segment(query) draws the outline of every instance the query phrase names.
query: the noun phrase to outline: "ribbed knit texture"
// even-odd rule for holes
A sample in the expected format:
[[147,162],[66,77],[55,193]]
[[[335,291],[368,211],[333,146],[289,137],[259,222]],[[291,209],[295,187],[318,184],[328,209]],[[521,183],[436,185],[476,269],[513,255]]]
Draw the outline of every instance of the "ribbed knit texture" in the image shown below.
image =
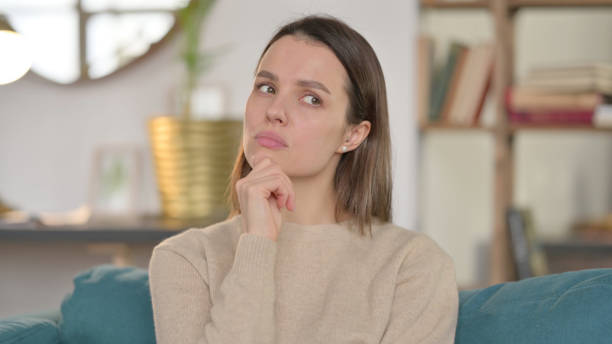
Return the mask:
[[228,220],[203,228],[193,228],[165,240],[155,247],[149,266],[149,275],[157,344],[277,343],[281,344],[346,343],[453,343],[458,311],[458,293],[452,260],[439,246],[424,234],[399,227],[393,224],[376,222],[373,226],[373,238],[362,237],[348,229],[347,224],[307,225],[284,222],[276,242],[255,234],[242,233],[239,215]]

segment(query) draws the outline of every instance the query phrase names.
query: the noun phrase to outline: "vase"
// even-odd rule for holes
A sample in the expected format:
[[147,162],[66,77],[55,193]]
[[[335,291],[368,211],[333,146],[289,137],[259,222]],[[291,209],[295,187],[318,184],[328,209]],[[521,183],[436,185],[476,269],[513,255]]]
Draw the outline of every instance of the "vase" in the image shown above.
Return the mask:
[[148,125],[157,183],[163,216],[170,219],[187,220],[214,217],[223,218],[229,213],[229,205],[226,200],[231,171],[241,142],[242,120],[213,120],[207,119],[185,120],[172,116],[160,116],[149,119]]

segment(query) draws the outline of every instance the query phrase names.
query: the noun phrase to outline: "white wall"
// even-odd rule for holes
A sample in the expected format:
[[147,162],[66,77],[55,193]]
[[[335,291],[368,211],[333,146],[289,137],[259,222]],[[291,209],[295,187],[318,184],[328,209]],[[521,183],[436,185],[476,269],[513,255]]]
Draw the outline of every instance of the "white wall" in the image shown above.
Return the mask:
[[[92,152],[97,145],[112,143],[132,143],[142,146],[146,153],[142,210],[153,212],[159,209],[147,140],[146,121],[150,116],[170,111],[171,107],[168,96],[177,80],[179,69],[175,57],[175,41],[141,62],[105,80],[72,86],[54,85],[31,74],[0,89],[0,197],[15,207],[29,211],[57,211],[73,209],[86,202]],[[415,1],[390,1],[380,2],[360,0],[225,1],[219,0],[205,28],[204,42],[207,47],[231,46],[231,51],[218,60],[203,82],[225,85],[230,92],[230,112],[233,117],[241,117],[252,80],[252,74],[259,55],[277,27],[302,15],[323,12],[338,16],[363,34],[377,52],[387,81],[393,150],[394,182],[394,223],[409,228],[415,228],[416,220],[416,136],[412,113],[414,107],[413,48],[417,10]],[[104,258],[83,257],[88,254],[82,245],[41,246],[4,242],[0,247],[0,276],[15,276],[10,279],[0,279],[0,317],[57,306],[71,285],[70,276]],[[139,265],[146,266],[147,250],[142,253]],[[37,261],[47,261],[46,265],[38,265]]]
[[[0,172],[0,194],[3,199],[24,210],[37,211],[74,209],[86,201],[92,149],[99,144],[126,142],[147,146],[146,119],[150,116],[171,111],[169,96],[180,73],[172,43],[142,62],[108,79],[92,83],[69,86],[54,85],[32,75],[0,89],[0,159],[5,162]],[[412,162],[414,158],[414,125],[411,119],[413,86],[412,74],[413,48],[411,44],[414,33],[416,13],[415,3],[400,1],[389,2],[382,5],[369,1],[218,1],[206,26],[203,40],[206,48],[229,47],[230,51],[219,58],[213,68],[204,78],[203,83],[222,84],[229,90],[229,112],[231,117],[242,118],[245,102],[251,87],[253,73],[259,54],[276,29],[281,25],[304,14],[323,12],[338,16],[363,34],[370,42],[379,56],[387,82],[393,136],[396,180],[397,223],[409,227],[414,227],[414,206]],[[144,209],[151,212],[158,209],[150,161],[146,161]]]
[[[473,131],[457,133],[434,132],[423,137],[421,141],[419,216],[419,227],[434,237],[455,259],[459,285],[467,287],[486,284],[489,258],[487,251],[493,227],[493,173],[494,161],[493,138],[490,133]],[[565,235],[575,221],[604,215],[612,210],[612,136],[609,132],[525,131],[515,135],[515,167],[514,204],[533,208],[536,231],[541,238]],[[515,20],[515,80],[520,80],[531,67],[557,63],[604,61],[612,62],[612,9],[532,9],[519,11]],[[449,42],[453,39],[462,40],[470,45],[493,38],[493,23],[485,10],[427,10],[420,17],[421,29],[437,40],[436,60],[440,62],[445,58]],[[490,98],[485,107],[482,119],[486,126],[494,121],[494,109]]]

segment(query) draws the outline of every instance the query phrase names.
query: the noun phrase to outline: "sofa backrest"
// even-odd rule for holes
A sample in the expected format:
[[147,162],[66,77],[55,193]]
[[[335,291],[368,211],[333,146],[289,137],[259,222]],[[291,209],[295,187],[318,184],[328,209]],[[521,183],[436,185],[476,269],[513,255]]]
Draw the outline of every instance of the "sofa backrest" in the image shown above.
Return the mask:
[[519,343],[524,344],[539,343],[571,344],[586,343],[612,343],[612,269],[590,269],[536,277],[514,282],[510,282],[476,290],[464,291],[460,293],[460,310],[455,342],[459,344],[476,343]]
[[62,319],[59,324],[61,344],[96,344],[101,343],[128,344],[150,344],[155,343],[155,339],[152,310],[147,271],[141,268],[133,267],[118,267],[110,265],[98,265],[81,273],[74,278],[74,290],[63,299],[61,307]]
[[60,337],[58,324],[55,320],[42,316],[24,315],[26,316],[17,316],[9,318],[0,319],[0,343],[7,344],[56,344],[60,343]]
[[[479,289],[460,292],[460,308],[455,342],[459,344],[484,343],[539,343],[572,344],[612,342],[612,269],[591,269],[537,277],[515,282],[510,282]],[[47,319],[14,318],[15,323],[3,321],[0,325],[29,327],[28,332],[32,339],[41,339],[26,343],[58,343],[58,331],[62,343],[68,344],[79,343],[151,344],[155,343],[152,311],[147,270],[135,267],[117,267],[109,265],[98,265],[81,273],[74,278],[74,290],[64,298],[61,307],[61,320],[57,324]],[[3,332],[0,328],[0,339]]]

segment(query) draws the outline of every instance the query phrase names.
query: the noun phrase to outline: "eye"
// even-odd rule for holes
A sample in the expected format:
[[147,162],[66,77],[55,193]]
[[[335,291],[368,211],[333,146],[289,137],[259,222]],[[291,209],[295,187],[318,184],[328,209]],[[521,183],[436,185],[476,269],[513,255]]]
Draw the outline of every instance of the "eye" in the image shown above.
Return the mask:
[[319,105],[321,104],[321,100],[315,96],[311,95],[306,95],[304,98],[307,102],[308,103],[312,105]]
[[275,92],[274,89],[267,84],[261,83],[263,84],[258,84],[256,87],[261,91],[265,93],[273,93]]

